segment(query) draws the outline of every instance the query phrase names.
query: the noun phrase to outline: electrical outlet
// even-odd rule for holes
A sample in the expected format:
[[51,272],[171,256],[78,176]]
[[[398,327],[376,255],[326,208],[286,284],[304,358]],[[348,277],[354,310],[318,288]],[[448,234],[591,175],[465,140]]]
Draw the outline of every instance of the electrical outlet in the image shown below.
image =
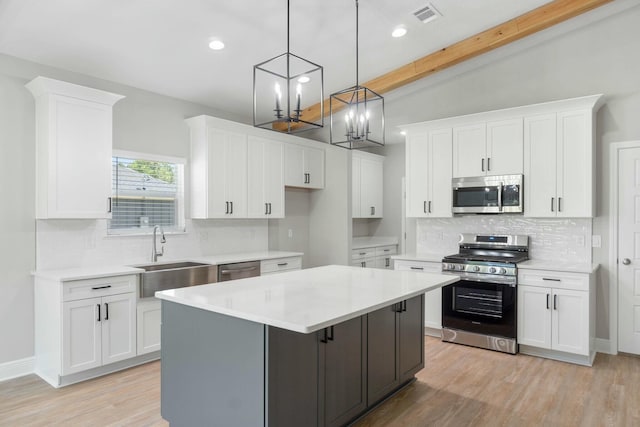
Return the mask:
[[288,229],[288,238],[291,238],[289,239],[293,238],[293,231],[292,229]]
[[591,241],[592,239],[592,247],[596,248],[600,248],[602,244],[601,237],[600,235],[593,235]]

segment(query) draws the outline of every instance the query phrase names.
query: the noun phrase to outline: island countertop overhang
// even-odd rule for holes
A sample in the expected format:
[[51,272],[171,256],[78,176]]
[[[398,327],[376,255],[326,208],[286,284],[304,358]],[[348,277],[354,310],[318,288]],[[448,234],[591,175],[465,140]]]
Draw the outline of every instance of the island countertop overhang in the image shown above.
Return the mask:
[[459,280],[457,276],[408,271],[387,270],[345,266],[331,265],[326,266],[225,282],[164,291],[155,294],[159,299],[301,333],[311,333],[441,287]]

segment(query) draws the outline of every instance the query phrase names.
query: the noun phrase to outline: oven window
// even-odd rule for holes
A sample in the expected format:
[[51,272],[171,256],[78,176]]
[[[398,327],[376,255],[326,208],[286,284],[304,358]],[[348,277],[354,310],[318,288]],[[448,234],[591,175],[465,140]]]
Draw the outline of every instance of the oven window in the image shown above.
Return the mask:
[[503,290],[490,290],[461,286],[453,286],[453,312],[464,313],[499,319],[503,316]]
[[454,207],[467,207],[490,206],[498,206],[498,187],[472,187],[468,188],[458,188],[453,192],[454,198]]

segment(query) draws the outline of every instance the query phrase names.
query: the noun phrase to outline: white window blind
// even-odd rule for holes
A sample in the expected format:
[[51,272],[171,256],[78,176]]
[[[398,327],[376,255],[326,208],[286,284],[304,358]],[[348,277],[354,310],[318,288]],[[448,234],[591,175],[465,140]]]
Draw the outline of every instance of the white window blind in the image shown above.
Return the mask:
[[161,225],[165,231],[184,231],[184,201],[183,180],[184,168],[182,164],[168,161],[147,160],[137,156],[114,156],[112,158],[112,217],[109,223],[109,234],[141,233],[150,232],[154,225]]

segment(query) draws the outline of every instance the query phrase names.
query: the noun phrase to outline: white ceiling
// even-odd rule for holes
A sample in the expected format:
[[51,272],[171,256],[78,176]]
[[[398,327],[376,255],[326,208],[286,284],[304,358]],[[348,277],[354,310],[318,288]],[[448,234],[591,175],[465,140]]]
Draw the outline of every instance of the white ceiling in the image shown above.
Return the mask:
[[[250,117],[252,105],[252,73],[254,65],[286,51],[286,0],[223,1],[211,0],[0,0],[0,52],[36,62],[132,86],[213,107],[238,116]],[[412,14],[429,2],[423,0],[360,0],[360,82],[365,81],[549,2],[549,0],[431,0],[443,17],[423,25]],[[355,84],[355,0],[291,0],[291,52],[324,66],[325,95]],[[408,35],[396,40],[390,36],[391,30],[400,23],[408,28]],[[213,37],[225,41],[226,50],[211,51],[207,45]]]

